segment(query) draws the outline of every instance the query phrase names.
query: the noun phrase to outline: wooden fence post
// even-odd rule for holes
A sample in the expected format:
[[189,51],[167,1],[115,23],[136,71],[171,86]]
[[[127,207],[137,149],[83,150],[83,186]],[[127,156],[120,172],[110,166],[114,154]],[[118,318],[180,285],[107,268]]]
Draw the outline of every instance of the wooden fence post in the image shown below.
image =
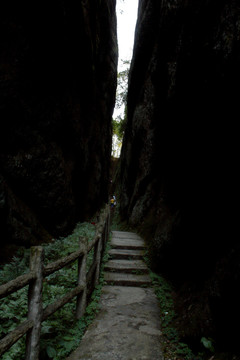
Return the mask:
[[30,282],[29,286],[28,307],[28,320],[33,320],[34,324],[31,330],[28,331],[26,339],[26,353],[25,360],[39,360],[40,337],[42,314],[42,297],[43,275],[43,269],[44,251],[41,246],[31,247],[30,264],[30,271],[34,271],[36,275],[36,278]]
[[[92,286],[92,279],[95,287],[99,282],[100,268],[104,249],[109,236],[110,216],[110,207],[106,208],[100,219],[96,232],[96,236],[93,241],[88,246],[87,238],[81,238],[80,250],[44,267],[44,249],[40,246],[32,247],[30,258],[30,272],[0,287],[0,297],[4,297],[20,289],[29,284],[28,305],[28,319],[21,324],[14,330],[0,341],[0,353],[2,354],[8,350],[16,341],[26,334],[26,349],[25,360],[39,360],[41,322],[45,320],[59,308],[63,306],[70,301],[73,297],[77,296],[76,316],[79,320],[84,314],[86,309],[88,289],[87,288],[89,278]],[[43,278],[64,267],[77,259],[78,257],[78,274],[77,287],[67,295],[46,307],[43,312],[42,298]],[[87,275],[86,269],[88,252],[94,247],[94,257],[93,262]],[[94,280],[92,278],[94,272]]]
[[94,250],[94,261],[96,261],[96,267],[94,281],[94,287],[99,284],[100,267],[101,259],[102,241],[102,233],[98,233],[99,239],[95,245]]
[[101,258],[100,257],[100,262],[101,264],[103,254],[104,254],[105,249],[106,245],[106,221],[105,219],[104,224],[101,236],[102,240],[101,239],[102,243],[100,256]]
[[110,223],[110,209],[108,205],[107,210],[106,225],[105,241],[106,244],[109,239]]
[[105,246],[108,240],[108,234],[109,236],[108,231],[109,233],[108,228],[108,215],[106,219],[105,230]]
[[85,238],[81,238],[80,243],[80,248],[83,248],[84,251],[84,255],[80,256],[78,259],[78,276],[77,285],[84,286],[84,290],[77,296],[76,313],[76,318],[79,319],[84,315],[86,309],[87,299],[87,286],[86,273],[87,257],[88,251],[87,242],[87,238],[83,237]]

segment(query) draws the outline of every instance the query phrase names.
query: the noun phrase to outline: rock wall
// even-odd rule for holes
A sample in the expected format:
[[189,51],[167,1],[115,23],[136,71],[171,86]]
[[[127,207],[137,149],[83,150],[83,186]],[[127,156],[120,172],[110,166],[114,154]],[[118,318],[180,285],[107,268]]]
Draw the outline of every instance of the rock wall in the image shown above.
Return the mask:
[[43,1],[23,1],[11,0],[0,4],[0,147],[0,194],[1,248],[7,243],[28,245],[70,232],[76,222],[93,214],[108,198],[109,173],[111,150],[111,118],[115,100],[117,61],[118,54],[116,32],[115,0],[67,1],[63,0]]
[[178,290],[178,305],[181,311],[180,327],[185,338],[193,338],[197,341],[203,336],[211,335],[233,350],[237,343],[233,322],[238,324],[240,319],[238,290],[240,283],[240,261],[239,242],[236,237],[236,220],[234,206],[237,190],[237,117],[239,112],[240,84],[240,4],[234,0],[211,1],[175,0],[168,1],[140,0],[134,51],[129,80],[128,105],[128,117],[120,162],[119,191],[121,206],[121,216],[139,229],[149,244],[154,269],[165,273],[175,284]]

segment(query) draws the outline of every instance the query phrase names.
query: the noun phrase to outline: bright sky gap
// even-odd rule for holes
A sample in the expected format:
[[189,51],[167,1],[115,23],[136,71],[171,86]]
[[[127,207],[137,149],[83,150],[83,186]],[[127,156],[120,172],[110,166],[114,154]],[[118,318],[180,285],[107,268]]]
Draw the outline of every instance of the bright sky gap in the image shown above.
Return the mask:
[[[138,4],[138,0],[117,0],[116,10],[117,16],[117,25],[118,47],[119,54],[118,65],[118,72],[125,69],[122,64],[122,60],[131,60],[133,50],[135,29],[137,17]],[[116,136],[114,134],[113,139],[113,154],[115,157],[119,157],[121,148],[117,142]],[[123,113],[125,109],[115,109],[113,116],[114,118],[121,113]]]
[[122,60],[130,60],[132,56],[135,28],[137,16],[138,0],[118,0],[116,8],[117,14],[117,33],[118,37],[119,57],[119,67]]

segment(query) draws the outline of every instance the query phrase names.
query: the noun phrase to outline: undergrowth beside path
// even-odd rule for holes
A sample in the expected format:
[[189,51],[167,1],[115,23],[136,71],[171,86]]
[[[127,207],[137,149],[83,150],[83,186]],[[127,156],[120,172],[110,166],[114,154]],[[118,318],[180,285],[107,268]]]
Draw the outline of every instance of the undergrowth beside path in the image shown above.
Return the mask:
[[[91,299],[84,316],[78,321],[74,317],[76,302],[74,299],[56,312],[48,319],[42,323],[40,349],[40,360],[63,360],[77,347],[87,327],[93,320],[98,310],[98,300],[99,300],[103,283],[103,270],[101,273],[99,284],[92,293]],[[27,317],[27,286],[3,299],[0,303],[0,339],[11,331]],[[45,252],[45,265],[69,254],[79,249],[79,237],[87,237],[89,242],[92,241],[95,235],[95,226],[86,222],[84,223],[79,223],[72,234],[65,238],[61,238],[49,244],[42,244]],[[43,307],[45,307],[59,298],[63,296],[71,289],[76,286],[77,274],[77,261],[73,264],[69,265],[47,277],[44,282],[43,289]],[[0,270],[0,284],[5,283],[29,271],[29,261],[30,251],[26,249],[21,248],[13,259],[10,264],[5,264]],[[6,353],[2,356],[1,360],[23,360],[25,351],[25,337],[23,337]],[[102,269],[107,259],[108,244],[103,258]],[[90,252],[88,258],[88,265],[92,262],[92,252]]]
[[[40,360],[64,360],[74,350],[78,347],[81,339],[87,328],[92,322],[96,315],[99,309],[98,303],[100,298],[102,287],[104,283],[103,272],[104,265],[108,258],[108,251],[110,246],[108,241],[103,259],[99,284],[95,289],[92,294],[91,300],[87,308],[84,316],[79,320],[75,320],[74,316],[75,308],[75,300],[67,304],[42,323]],[[150,271],[153,286],[158,299],[161,312],[162,344],[164,352],[165,360],[203,360],[211,357],[206,357],[202,354],[194,355],[188,345],[181,342],[173,321],[175,316],[173,296],[174,290],[170,283],[163,276]],[[17,292],[0,301],[0,339],[12,330],[27,317],[27,286]],[[44,245],[45,257],[45,264],[52,262],[79,249],[79,237],[83,236],[88,238],[88,241],[92,241],[95,235],[95,226],[90,223],[79,223],[71,235],[65,238],[61,238],[49,244]],[[45,307],[64,295],[76,285],[77,273],[77,261],[75,263],[62,269],[46,278],[44,282],[43,293],[43,306]],[[3,266],[0,270],[0,284],[5,283],[16,277],[29,271],[29,250],[24,249],[20,249],[11,263]],[[4,360],[23,360],[25,351],[25,338],[21,338],[1,359]],[[121,222],[118,212],[117,206],[112,213],[112,220],[111,229],[121,231],[132,231],[138,233],[137,229],[130,227],[126,222]],[[144,259],[150,269],[151,267],[147,251]],[[88,261],[90,265],[92,254],[90,251]]]
[[198,355],[195,355],[190,348],[186,343],[181,342],[180,337],[177,330],[174,326],[174,322],[173,321],[175,316],[173,296],[174,290],[170,284],[165,278],[160,275],[150,272],[150,275],[155,292],[158,299],[161,311],[161,327],[163,336],[162,337],[162,343],[164,351],[165,360],[203,360],[203,353],[199,353]]

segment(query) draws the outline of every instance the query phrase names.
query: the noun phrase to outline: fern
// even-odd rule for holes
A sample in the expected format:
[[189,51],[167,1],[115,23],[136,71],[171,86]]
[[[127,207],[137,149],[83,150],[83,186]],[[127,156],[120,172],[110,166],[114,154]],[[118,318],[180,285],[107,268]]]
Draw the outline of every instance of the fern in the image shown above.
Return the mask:
[[[64,359],[72,350],[77,347],[86,327],[91,321],[97,311],[97,303],[99,296],[95,291],[93,294],[93,301],[87,309],[86,317],[78,321],[74,320],[73,316],[75,309],[75,302],[74,300],[63,307],[42,323],[41,340],[40,346],[41,350],[40,358],[48,357],[49,359],[60,360]],[[0,339],[10,332],[19,324],[26,319],[27,313],[27,286],[3,299],[0,303]],[[87,237],[88,241],[92,241],[95,235],[95,226],[89,223],[86,222],[82,223],[78,223],[73,233],[67,237],[54,240],[51,244],[43,244],[45,255],[45,265],[69,254],[79,249],[79,241],[80,237]],[[43,286],[43,307],[45,307],[59,298],[63,296],[76,285],[77,275],[77,261],[70,266],[67,266],[57,272],[48,276],[45,280]],[[3,266],[0,271],[0,284],[5,283],[29,271],[29,250],[21,248],[13,259],[12,262]],[[24,358],[25,348],[25,339],[21,338],[7,353],[3,355],[2,360],[20,360]],[[88,257],[88,267],[92,260],[93,250]]]

